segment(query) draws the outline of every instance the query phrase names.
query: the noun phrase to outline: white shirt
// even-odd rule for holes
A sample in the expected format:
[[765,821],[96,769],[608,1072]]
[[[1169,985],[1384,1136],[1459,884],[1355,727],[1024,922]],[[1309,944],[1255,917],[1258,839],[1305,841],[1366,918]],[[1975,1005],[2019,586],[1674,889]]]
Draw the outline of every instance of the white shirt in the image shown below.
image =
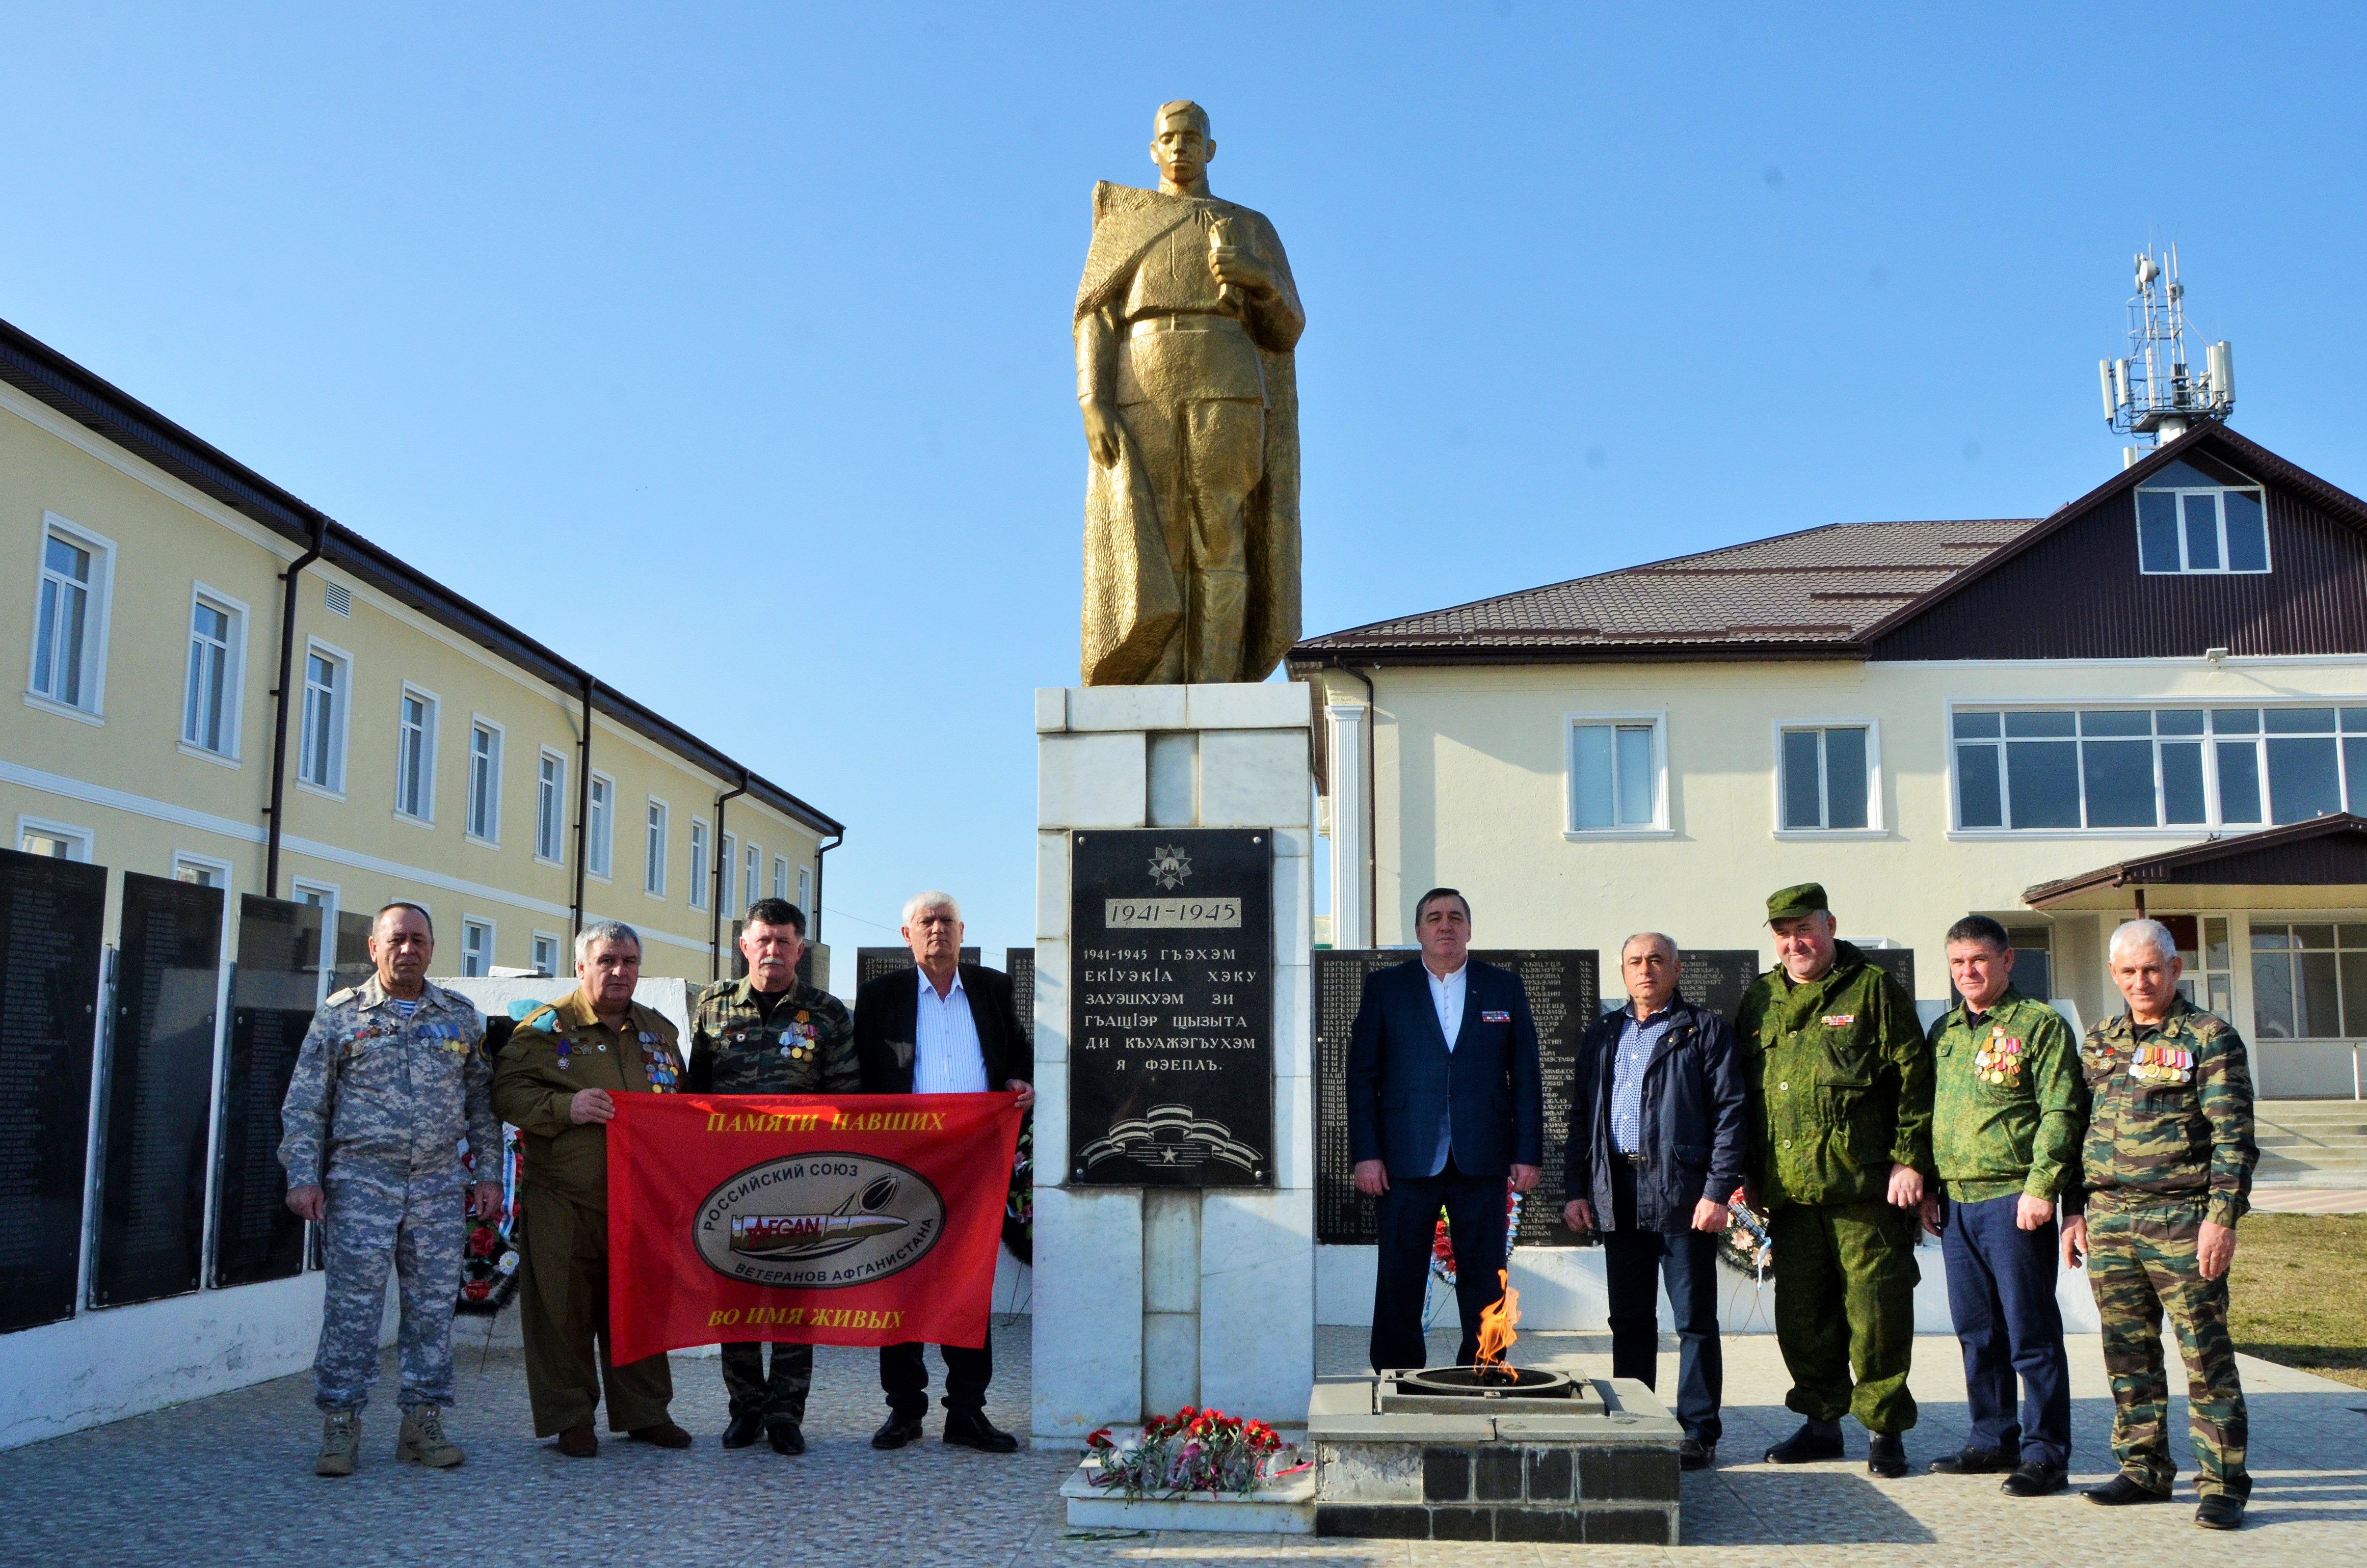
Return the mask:
[[942,998],[925,972],[914,967],[919,990],[916,1021],[916,1050],[912,1087],[915,1093],[985,1092],[989,1087],[982,1051],[958,969]]
[[1456,1043],[1465,1007],[1467,964],[1442,978],[1425,965],[1424,971],[1447,1048],[1452,1053]]

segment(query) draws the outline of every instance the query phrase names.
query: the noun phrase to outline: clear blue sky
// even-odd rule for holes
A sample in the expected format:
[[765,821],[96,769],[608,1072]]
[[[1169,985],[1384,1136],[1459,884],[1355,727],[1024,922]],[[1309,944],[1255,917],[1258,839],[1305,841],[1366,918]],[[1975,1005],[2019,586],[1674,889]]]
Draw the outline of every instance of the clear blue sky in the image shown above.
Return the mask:
[[1272,216],[1304,295],[1306,628],[1312,633],[1801,526],[1847,520],[2041,513],[2113,471],[2093,362],[2121,349],[2132,252],[2178,241],[2196,327],[2236,343],[2241,429],[2344,487],[2367,488],[2360,412],[2340,403],[2364,331],[2348,269],[2367,257],[2367,180],[2356,113],[2367,11],[2299,6],[1682,8],[1542,6],[15,6],[0,24],[0,313],[851,824],[829,867],[826,936],[837,947],[889,940],[902,897],[930,884],[957,892],[983,946],[1026,942],[1033,901],[1031,687],[1075,681],[1082,464],[1067,329],[1095,178],[1151,184],[1144,150],[1155,104],[1191,95],[1215,117],[1214,188]]

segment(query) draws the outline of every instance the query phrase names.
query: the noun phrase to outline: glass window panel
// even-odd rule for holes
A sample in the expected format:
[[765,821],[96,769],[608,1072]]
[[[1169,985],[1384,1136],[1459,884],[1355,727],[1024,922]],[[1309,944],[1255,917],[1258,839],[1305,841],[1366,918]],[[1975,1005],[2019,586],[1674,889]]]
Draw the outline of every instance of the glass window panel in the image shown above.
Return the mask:
[[2199,709],[2155,710],[2154,718],[2156,732],[2162,735],[2198,736],[2205,731],[2205,713]]
[[1969,743],[1956,748],[1961,828],[2000,828],[2004,826],[1999,746]]
[[2165,742],[2159,747],[2164,824],[2196,825],[2208,822],[2203,768],[2203,745],[2199,742]]
[[2241,572],[2257,572],[2269,570],[2268,548],[2260,491],[2229,491],[2222,493],[2222,503],[2225,510],[2228,570]]
[[2200,924],[2198,917],[2191,914],[2162,914],[2156,918],[2170,934],[2181,959],[2189,968],[2195,967],[2200,947]]
[[2255,1028],[2259,1039],[2291,1039],[2298,1037],[2291,955],[2282,953],[2259,953],[2253,957],[2253,998]]
[[2010,738],[2067,738],[2076,735],[2076,714],[2066,711],[2008,712],[2005,716],[2005,734]]
[[1816,829],[1823,826],[1819,780],[1819,733],[1814,730],[1789,730],[1783,732],[1783,826],[1788,829]]
[[2342,809],[2336,744],[2332,737],[2310,739],[2270,739],[2266,743],[2272,823],[2280,825],[2303,821]]
[[2138,494],[2138,525],[2141,570],[2149,573],[2175,573],[2180,570],[2176,496],[2169,492],[2141,491]]
[[2345,772],[2347,809],[2356,814],[2367,815],[2367,736],[2347,736],[2341,741],[2342,760]]
[[2261,821],[2260,798],[2257,744],[2249,741],[2222,741],[2214,744],[2220,802],[2220,821],[2229,824],[2248,824]]
[[1618,786],[1619,822],[1624,826],[1648,825],[1653,821],[1655,807],[1652,759],[1652,730],[1642,727],[1621,727],[1617,733],[1619,774]]
[[1863,829],[1869,825],[1868,798],[1867,729],[1853,727],[1829,729],[1825,733],[1828,816],[1827,826],[1833,829]]
[[2078,715],[2079,732],[2085,736],[2122,737],[2145,736],[2151,734],[2151,714],[2146,710],[2110,710],[2106,711],[2084,711]]
[[2213,709],[2211,713],[2213,732],[2218,734],[2256,734],[2259,732],[2260,716],[2259,709]]
[[2329,952],[2296,954],[2296,1032],[2299,1038],[2324,1039],[2339,1037],[2341,1031],[2337,955]]
[[2013,950],[2014,963],[2011,977],[2013,985],[2025,995],[2034,998],[2046,999],[2054,995],[2051,975],[2051,955],[2046,949],[2016,946]]
[[1612,766],[1613,733],[1610,726],[1588,725],[1574,728],[1573,755],[1573,819],[1578,829],[1606,829],[1614,823],[1613,770]]
[[2225,974],[2208,976],[2208,998],[2205,1010],[2223,1018],[2229,1017],[2232,1005],[2231,979]]
[[2251,945],[2255,951],[2283,950],[2290,945],[2290,928],[2282,924],[2265,924],[2255,922],[2251,930]]
[[2336,710],[2330,707],[2303,707],[2299,708],[2270,708],[2265,711],[2265,729],[2271,735],[2319,735],[2332,732],[2336,728]]
[[2203,922],[2204,964],[2208,969],[2224,970],[2231,967],[2230,921],[2224,918],[2206,918]]
[[2010,741],[2006,745],[2012,825],[2016,829],[2081,827],[2078,748],[2077,743]]
[[2345,707],[2339,710],[2340,728],[2346,733],[2367,733],[2367,707]]
[[2216,494],[2186,494],[2182,499],[2187,570],[2194,571],[2217,570],[2221,566]]
[[48,569],[79,581],[87,581],[89,577],[90,553],[51,535],[46,541],[45,562]]
[[2296,924],[2290,927],[2293,946],[2299,948],[2311,949],[2330,949],[2335,945],[2333,926],[2329,924]]
[[1958,739],[1998,738],[2001,732],[2001,716],[1994,711],[1960,711],[1954,714],[1954,735]]
[[2339,924],[2337,929],[2338,945],[2345,949],[2367,948],[2367,924]]
[[2342,1000],[2341,1034],[2351,1039],[2367,1035],[2367,953],[2343,953],[2339,958],[2339,974]]
[[2089,827],[2157,826],[2154,778],[2154,748],[2150,740],[2096,740],[2084,743],[2082,768]]

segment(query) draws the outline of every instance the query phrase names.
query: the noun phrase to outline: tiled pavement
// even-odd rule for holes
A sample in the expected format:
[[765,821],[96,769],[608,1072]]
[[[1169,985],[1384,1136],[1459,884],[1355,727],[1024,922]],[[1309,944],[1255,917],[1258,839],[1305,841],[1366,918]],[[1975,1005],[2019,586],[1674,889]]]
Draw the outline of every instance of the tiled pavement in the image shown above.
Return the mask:
[[[1351,1541],[1230,1536],[1070,1533],[1054,1491],[1072,1461],[1053,1451],[991,1457],[926,1444],[889,1455],[866,1446],[881,1413],[871,1352],[821,1349],[805,1458],[719,1450],[723,1402],[715,1361],[677,1356],[675,1415],[699,1437],[688,1454],[609,1441],[596,1461],[570,1461],[531,1438],[515,1352],[467,1352],[454,1429],[471,1455],[461,1470],[435,1475],[392,1462],[391,1369],[365,1426],[364,1469],[351,1481],[323,1482],[309,1473],[318,1427],[304,1378],[291,1378],[0,1454],[0,1563],[67,1563],[578,1564],[1057,1564],[1075,1568],[1286,1561],[1306,1564],[1519,1564],[1845,1565],[2211,1562],[2297,1568],[2367,1562],[2367,1393],[2247,1359],[2257,1491],[2249,1528],[2231,1538],[2195,1531],[2189,1491],[2174,1506],[2104,1511],[2073,1496],[2013,1503],[1988,1478],[1874,1480],[1857,1461],[1785,1471],[1750,1461],[1794,1424],[1780,1404],[1785,1382],[1770,1337],[1728,1339],[1727,1430],[1719,1471],[1684,1477],[1683,1546],[1670,1550]],[[1918,1464],[1964,1438],[1961,1375],[1952,1339],[1921,1339],[1913,1383],[1925,1413],[1908,1445]],[[2093,1337],[2073,1341],[2077,1470],[2088,1481],[2105,1474],[2109,1402]],[[1017,1429],[1026,1408],[1027,1324],[1000,1321],[991,1417]],[[1322,1329],[1319,1350],[1325,1370],[1352,1371],[1362,1359],[1361,1330]],[[1600,1351],[1599,1337],[1538,1336]]]

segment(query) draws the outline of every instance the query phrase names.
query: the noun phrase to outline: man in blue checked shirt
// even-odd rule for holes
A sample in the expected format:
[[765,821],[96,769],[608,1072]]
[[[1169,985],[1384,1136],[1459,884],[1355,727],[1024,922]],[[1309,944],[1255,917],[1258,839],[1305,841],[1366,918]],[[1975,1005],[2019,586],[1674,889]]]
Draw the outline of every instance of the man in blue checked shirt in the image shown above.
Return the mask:
[[1678,993],[1682,962],[1671,938],[1644,931],[1623,944],[1620,971],[1630,1002],[1590,1029],[1577,1054],[1565,1163],[1565,1222],[1573,1231],[1598,1231],[1603,1243],[1614,1375],[1655,1386],[1658,1358],[1658,1287],[1664,1276],[1681,1343],[1676,1410],[1682,1431],[1680,1463],[1687,1470],[1709,1468],[1721,1433],[1722,1360],[1717,1317],[1716,1246],[1728,1223],[1727,1201],[1741,1181],[1746,1147],[1746,1088],[1732,1029],[1720,1015],[1688,1002]]

